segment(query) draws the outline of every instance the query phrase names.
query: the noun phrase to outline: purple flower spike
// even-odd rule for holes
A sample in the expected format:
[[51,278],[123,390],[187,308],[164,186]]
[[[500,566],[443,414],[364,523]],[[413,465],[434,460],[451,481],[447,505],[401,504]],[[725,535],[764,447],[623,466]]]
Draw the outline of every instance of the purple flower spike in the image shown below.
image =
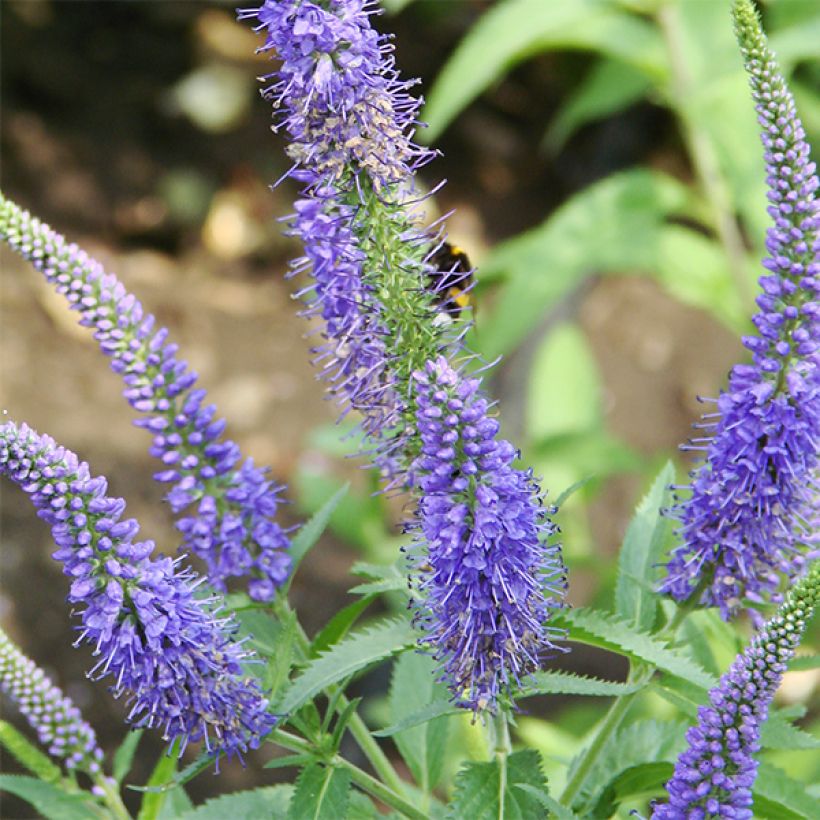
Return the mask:
[[766,44],[755,10],[747,0],[735,4],[735,24],[762,129],[772,225],[767,234],[766,274],[760,280],[759,311],[753,320],[758,333],[743,340],[754,362],[733,367],[727,391],[716,401],[716,412],[705,417],[700,427],[711,433],[697,443],[706,451],[706,460],[691,474],[690,497],[677,503],[672,512],[679,521],[682,544],[673,552],[662,589],[680,601],[688,599],[699,585],[705,588],[698,603],[718,607],[727,620],[740,608],[742,601],[782,600],[777,592],[784,578],[790,579],[801,571],[817,511],[820,426],[820,213],[815,196],[819,181],[791,95]]
[[114,275],[104,273],[103,267],[75,245],[9,201],[0,196],[0,234],[8,244],[41,271],[49,283],[81,314],[80,324],[94,329],[94,337],[125,384],[124,397],[142,417],[134,422],[154,436],[150,452],[165,466],[154,478],[172,486],[167,496],[184,537],[184,546],[206,561],[209,582],[224,592],[226,579],[235,576],[250,576],[249,594],[257,600],[269,601],[290,571],[289,540],[275,520],[281,489],[248,459],[239,469],[240,450],[235,443],[221,438],[226,422],[214,419],[216,406],[203,403],[207,391],[193,388],[198,377],[177,356],[177,345],[167,342],[168,329],[155,327],[154,316],[145,313],[141,304]]
[[760,748],[760,730],[789,661],[793,657],[820,595],[820,565],[815,564],[810,572],[794,587],[787,600],[773,619],[766,623],[709,695],[710,705],[698,708],[698,724],[689,729],[686,736],[688,747],[678,759],[672,779],[665,785],[670,802],[653,806],[652,820],[704,820],[711,818],[752,819],[752,790],[758,765],[753,756]]
[[560,607],[565,584],[560,548],[543,542],[556,531],[547,518],[531,473],[513,468],[516,452],[508,441],[497,439],[499,423],[488,416],[488,402],[480,392],[478,379],[464,379],[442,357],[415,374],[418,429],[422,451],[411,467],[411,481],[420,493],[417,527],[419,540],[428,545],[428,554],[417,559],[421,600],[417,605],[417,621],[426,633],[422,643],[442,665],[442,677],[458,704],[480,711],[496,711],[499,698],[537,668],[544,653],[557,650],[552,641],[562,635],[546,626],[550,611]]
[[102,750],[98,747],[95,732],[88,723],[84,721],[79,710],[67,696],[47,678],[44,672],[12,643],[4,632],[0,629],[0,687],[16,705],[36,732],[41,743],[47,747],[50,755],[63,760],[67,770],[82,770],[93,777],[101,773]]
[[245,675],[241,666],[254,658],[231,638],[236,625],[228,618],[218,617],[212,600],[196,597],[197,577],[168,556],[152,560],[153,542],[135,542],[139,527],[134,519],[123,519],[125,501],[108,496],[106,479],[91,476],[88,465],[47,436],[41,436],[29,428],[8,423],[0,426],[0,471],[29,494],[40,516],[50,525],[58,548],[54,555],[72,580],[68,601],[81,611],[80,640],[90,644],[99,660],[89,674],[94,679],[111,676],[114,697],[125,695],[130,708],[127,719],[137,727],[160,727],[166,740],[181,739],[180,754],[189,741],[203,741],[213,754],[240,755],[254,747],[276,722],[255,680]]

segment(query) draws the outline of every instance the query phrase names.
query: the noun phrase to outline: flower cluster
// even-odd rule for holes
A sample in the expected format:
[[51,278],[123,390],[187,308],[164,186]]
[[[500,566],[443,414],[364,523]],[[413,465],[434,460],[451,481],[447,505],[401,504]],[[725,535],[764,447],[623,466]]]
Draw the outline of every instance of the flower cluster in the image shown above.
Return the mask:
[[754,362],[733,367],[727,391],[719,397],[715,413],[704,418],[706,460],[691,474],[690,495],[672,510],[680,523],[681,545],[674,551],[662,589],[678,600],[688,599],[699,584],[706,588],[700,602],[718,607],[727,619],[738,609],[744,597],[757,602],[776,593],[783,577],[791,578],[803,567],[802,547],[808,542],[817,498],[820,431],[820,239],[820,211],[815,197],[818,181],[795,105],[764,38],[756,12],[747,0],[735,5],[736,32],[741,46],[762,130],[773,228],[768,231],[765,265],[769,272],[760,279],[762,292],[757,299],[759,311],[753,320],[758,334],[743,338]]
[[106,479],[91,476],[87,464],[46,436],[41,436],[29,428],[8,423],[0,426],[0,471],[29,494],[39,514],[51,527],[57,550],[53,556],[64,564],[64,573],[72,579],[68,601],[81,610],[80,640],[90,643],[99,659],[90,674],[95,678],[110,676],[115,697],[125,694],[130,707],[128,718],[138,727],[161,727],[166,740],[181,739],[181,749],[190,741],[203,741],[212,753],[240,754],[255,746],[276,721],[267,711],[267,702],[254,680],[243,675],[242,665],[253,658],[231,637],[235,626],[230,619],[218,617],[208,600],[196,596],[197,578],[169,557],[151,559],[154,543],[134,541],[140,527],[134,519],[123,519],[124,500],[108,496]]
[[[281,64],[264,93],[273,103],[277,124],[289,134],[290,174],[304,185],[291,225],[306,250],[291,271],[313,277],[304,291],[308,315],[322,317],[325,344],[315,352],[331,390],[346,408],[358,410],[376,462],[392,485],[414,489],[420,497],[417,519],[418,550],[428,555],[417,560],[418,623],[426,631],[421,643],[436,655],[455,700],[476,710],[496,710],[500,696],[536,667],[555,635],[545,626],[557,587],[564,587],[559,548],[545,546],[541,539],[552,530],[531,476],[510,466],[515,454],[508,442],[496,441],[497,423],[486,418],[487,402],[478,392],[478,379],[465,379],[446,363],[458,353],[469,322],[440,316],[435,303],[466,275],[437,260],[442,238],[421,225],[414,173],[434,155],[411,141],[419,104],[395,71],[388,40],[372,28],[370,18],[377,11],[371,0],[265,0],[261,8],[240,12],[240,18],[255,18],[267,36],[262,50],[273,50]],[[440,401],[453,403],[444,427],[436,427]],[[442,438],[460,442],[449,451]]]
[[809,573],[792,589],[787,600],[773,619],[767,622],[709,695],[710,705],[699,707],[697,724],[689,729],[686,736],[688,747],[679,758],[672,778],[666,785],[670,802],[653,806],[652,820],[698,819],[728,817],[744,820],[752,817],[752,786],[756,777],[757,763],[753,756],[759,749],[760,730],[789,661],[794,655],[806,626],[820,597],[820,564],[815,563]]
[[207,392],[194,388],[198,376],[177,355],[177,346],[167,341],[168,330],[156,327],[154,319],[114,275],[106,274],[101,265],[72,243],[7,199],[0,197],[0,234],[8,244],[41,271],[49,283],[81,314],[80,324],[94,329],[94,338],[126,385],[124,395],[131,406],[143,416],[134,422],[153,434],[151,453],[165,465],[154,477],[172,487],[167,497],[175,514],[180,514],[176,524],[184,536],[184,546],[206,561],[210,583],[222,590],[230,576],[252,576],[247,589],[256,600],[270,600],[290,571],[289,540],[274,519],[281,489],[249,460],[237,467],[241,452],[234,442],[222,439],[225,420],[215,420],[215,405],[203,403]]
[[395,71],[388,39],[371,28],[370,18],[377,10],[371,0],[267,0],[260,8],[242,11],[239,18],[254,18],[267,33],[263,50],[273,50],[281,64],[263,94],[272,101],[278,126],[285,128],[290,140],[288,151],[295,164],[288,173],[305,185],[290,227],[304,245],[305,255],[293,262],[291,275],[310,273],[311,283],[300,293],[307,301],[306,315],[322,317],[325,342],[316,348],[316,361],[330,390],[345,409],[354,408],[362,414],[362,427],[375,447],[382,447],[375,459],[391,477],[402,470],[401,457],[396,464],[391,455],[403,450],[403,427],[412,415],[407,394],[412,372],[446,346],[445,334],[433,324],[433,298],[424,287],[429,276],[440,281],[446,273],[433,270],[429,260],[430,235],[419,226],[407,201],[415,196],[413,172],[435,155],[412,142],[419,102],[407,92],[414,83],[401,81]]
[[545,626],[551,609],[558,607],[565,583],[559,546],[543,544],[556,530],[548,520],[531,473],[512,467],[517,454],[509,442],[497,438],[499,423],[488,415],[488,402],[480,392],[478,379],[463,378],[442,357],[415,374],[417,393],[417,424],[422,450],[410,469],[411,482],[420,492],[417,533],[428,553],[417,559],[422,600],[417,605],[417,619],[426,632],[424,643],[442,665],[443,677],[457,702],[476,710],[496,711],[499,697],[539,667],[542,655],[557,648],[551,643],[560,633]]
[[46,746],[52,756],[63,759],[67,769],[84,771],[93,777],[100,772],[103,753],[97,744],[95,732],[83,718],[78,708],[62,691],[49,680],[41,669],[15,646],[4,632],[0,629],[0,687],[16,705],[36,732],[41,743]]

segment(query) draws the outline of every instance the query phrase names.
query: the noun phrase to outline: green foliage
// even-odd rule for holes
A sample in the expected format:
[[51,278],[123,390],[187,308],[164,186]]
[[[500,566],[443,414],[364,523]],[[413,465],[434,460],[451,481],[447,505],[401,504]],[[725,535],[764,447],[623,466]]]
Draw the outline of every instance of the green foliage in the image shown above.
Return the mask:
[[490,8],[478,21],[455,51],[431,90],[421,119],[430,124],[423,137],[431,143],[460,110],[514,65],[541,51],[549,49],[572,49],[597,50],[623,61],[654,77],[665,75],[664,55],[659,37],[652,27],[639,17],[622,12],[604,0],[577,0],[571,3],[544,3],[540,0],[507,0]]
[[566,672],[552,671],[539,671],[534,674],[532,683],[527,683],[522,689],[522,696],[528,696],[548,694],[559,694],[603,697],[628,695],[636,692],[643,688],[641,684],[624,683],[602,680]]
[[337,820],[346,816],[349,799],[350,774],[347,769],[315,763],[311,763],[303,769],[298,779],[288,809],[287,820]]
[[284,820],[295,788],[287,783],[270,787],[266,787],[224,795],[207,801],[202,805],[181,815],[179,820],[241,820],[258,820],[258,818],[272,818],[276,820]]
[[811,820],[817,816],[817,800],[806,793],[804,785],[792,779],[789,775],[775,767],[762,762],[759,767],[753,790],[755,815],[773,820]]
[[523,340],[558,302],[588,277],[603,273],[657,272],[661,266],[663,231],[668,215],[690,211],[692,195],[687,187],[664,173],[638,168],[612,175],[587,187],[548,217],[540,226],[498,245],[482,264],[481,277],[505,275],[505,280],[489,319],[482,319],[480,342],[482,351],[489,357],[507,353]]
[[29,803],[47,820],[86,820],[94,815],[93,799],[90,794],[68,793],[58,786],[36,778],[20,775],[0,774],[0,792],[7,792],[13,794]]
[[405,620],[394,619],[385,621],[352,634],[308,664],[300,676],[294,680],[277,705],[277,711],[286,714],[292,713],[324,689],[372,665],[388,658],[413,644],[416,636],[410,624]]
[[[391,722],[397,724],[431,703],[441,702],[447,695],[446,687],[435,681],[436,663],[428,656],[415,652],[405,652],[395,661],[389,699]],[[396,731],[392,736],[400,752],[422,790],[427,793],[437,786],[443,774],[449,724],[446,717],[429,718],[422,724]]]
[[113,775],[116,781],[120,783],[124,780],[131,768],[136,750],[144,730],[131,730],[126,736],[115,753],[113,764]]
[[50,758],[43,753],[13,726],[5,721],[0,720],[0,745],[4,748],[22,765],[43,782],[57,783],[62,778],[62,773],[59,767],[52,762]]
[[568,627],[569,639],[617,652],[635,660],[642,661],[676,676],[696,683],[708,689],[716,684],[716,680],[702,669],[698,664],[679,650],[670,648],[666,643],[645,633],[637,631],[614,615],[603,611],[581,608],[560,613],[555,619],[556,625]]
[[546,781],[541,770],[539,756],[534,750],[524,750],[510,755],[503,764],[498,761],[469,763],[457,775],[455,792],[448,817],[452,820],[527,820],[543,815],[540,799],[524,789],[516,788],[520,785],[527,785],[540,791],[546,790]]
[[670,501],[669,487],[674,479],[674,466],[668,461],[647,494],[640,503],[630,523],[619,553],[617,585],[615,591],[615,613],[632,627],[645,631],[651,631],[655,623],[658,601],[654,591],[657,580],[657,568],[669,529],[668,522],[661,513]]

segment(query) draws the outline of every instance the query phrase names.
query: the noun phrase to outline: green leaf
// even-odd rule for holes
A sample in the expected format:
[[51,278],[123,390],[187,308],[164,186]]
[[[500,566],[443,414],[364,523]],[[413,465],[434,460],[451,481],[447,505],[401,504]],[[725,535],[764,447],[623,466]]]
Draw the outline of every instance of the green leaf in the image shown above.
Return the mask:
[[183,787],[175,787],[168,792],[160,810],[157,820],[177,820],[187,813],[194,810],[194,805]]
[[630,694],[642,689],[644,685],[607,681],[563,671],[546,672],[538,671],[532,677],[532,683],[527,683],[520,691],[521,697],[548,694],[563,694],[593,696],[620,696]]
[[490,762],[470,762],[457,774],[454,796],[448,817],[454,820],[526,820],[544,815],[540,807],[540,799],[517,787],[522,783],[539,790],[545,790],[546,781],[540,766],[540,757],[534,749],[515,752],[506,759],[506,772],[502,770],[497,759]]
[[113,775],[117,783],[121,783],[127,775],[130,770],[137,747],[144,731],[140,729],[129,731],[114,755],[113,766]]
[[586,608],[560,611],[555,616],[553,622],[556,627],[564,627],[569,629],[568,639],[611,650],[635,659],[641,660],[669,673],[693,682],[708,689],[716,685],[716,680],[691,659],[676,649],[671,649],[663,642],[647,634],[634,630],[631,626],[612,614]]
[[283,820],[287,815],[287,811],[294,789],[290,784],[282,784],[270,787],[266,787],[224,795],[207,801],[202,805],[182,815],[179,820],[241,820],[258,820],[263,817],[272,820]]
[[544,137],[543,143],[554,154],[559,153],[570,136],[584,125],[622,110],[643,97],[652,87],[652,83],[645,73],[620,60],[602,59],[595,64],[578,87],[574,89],[567,101],[554,116]]
[[41,781],[56,783],[62,779],[62,770],[50,758],[36,747],[21,733],[13,726],[5,721],[0,720],[0,745],[6,748],[20,764],[26,768]]
[[820,740],[795,725],[778,711],[771,711],[767,720],[763,724],[761,728],[760,742],[764,748],[773,749],[796,750],[800,749],[811,750],[820,748]]
[[622,802],[628,799],[634,800],[639,797],[648,798],[657,795],[672,776],[674,771],[674,764],[670,762],[659,762],[644,763],[630,767],[622,771],[610,781],[595,805],[589,812],[589,817],[611,817]]
[[814,654],[812,655],[799,655],[794,657],[788,664],[789,671],[807,671],[820,668],[820,654]]
[[[379,813],[370,799],[360,792],[354,789],[350,791],[350,797],[347,814],[345,820],[385,820],[384,816]],[[399,817],[394,812],[388,820]]]
[[753,808],[756,817],[764,817],[768,820],[812,820],[817,817],[817,800],[808,794],[805,785],[788,776],[785,772],[766,762],[760,762],[753,790],[754,801]]
[[352,634],[310,663],[299,677],[294,680],[276,710],[287,715],[293,712],[324,689],[375,663],[382,661],[414,643],[415,635],[411,625],[405,619],[386,620]]
[[[406,652],[395,661],[389,696],[390,720],[396,724],[434,702],[446,699],[447,689],[435,680],[437,664],[430,656],[415,652]],[[445,718],[440,717],[394,733],[393,739],[423,792],[428,793],[434,789],[443,774],[444,758],[448,735],[449,723]]]
[[351,569],[351,574],[372,579],[369,583],[360,584],[351,588],[349,592],[361,595],[372,595],[397,591],[407,592],[407,573],[403,570],[406,565],[406,559],[400,559],[402,566],[400,567],[398,561],[388,565],[383,565],[360,561],[355,563]]
[[[138,815],[138,820],[156,820],[162,811],[164,804],[172,791],[178,787],[173,779],[176,772],[178,760],[178,740],[173,745],[159,758],[145,787],[139,790],[144,792]],[[212,763],[213,758],[208,756],[207,760]]]
[[579,820],[578,816],[549,795],[544,789],[534,787],[528,784],[517,784],[516,788],[534,796],[549,812],[551,817],[555,817],[558,820]]
[[506,0],[491,7],[469,31],[439,75],[429,95],[420,119],[430,124],[428,131],[419,137],[431,143],[461,110],[513,66],[533,55],[551,49],[576,49],[597,50],[626,62],[653,76],[664,76],[666,72],[663,48],[658,31],[643,19],[621,12],[602,0],[575,0],[571,3],[547,3],[542,0]]
[[325,651],[345,637],[358,618],[373,600],[374,595],[366,595],[345,607],[334,615],[331,619],[312,641],[310,652],[312,658],[317,657],[321,652]]
[[483,354],[490,357],[509,352],[541,321],[545,312],[589,276],[598,273],[654,272],[659,268],[661,230],[668,215],[686,210],[694,197],[688,188],[667,174],[637,167],[606,178],[583,189],[549,216],[541,225],[498,246],[484,262],[481,274],[505,273],[510,277],[499,293],[496,306],[489,318],[483,320],[480,340]]
[[390,726],[371,733],[377,737],[389,737],[403,731],[439,717],[459,714],[464,711],[454,706],[450,699],[439,699],[429,703]]
[[[541,342],[534,356],[528,383],[525,423],[526,436],[529,441],[538,441],[553,436],[586,431],[601,424],[602,418],[600,378],[593,354],[583,333],[575,323],[560,323]],[[562,391],[560,395],[556,395],[555,384],[571,385],[571,389]]]
[[654,789],[658,782],[656,778],[665,775],[667,780],[669,768],[685,745],[686,724],[682,722],[661,722],[650,720],[639,720],[623,727],[610,736],[585,781],[583,804],[574,806],[584,816],[609,817],[616,811],[619,800],[630,794],[630,790],[640,786],[640,777],[637,771],[627,775],[630,770],[650,764],[654,768],[658,763],[667,762],[665,767],[644,769],[643,773],[650,777]]
[[[725,326],[736,331],[745,330],[748,322],[747,311],[730,270],[724,250],[716,240],[686,226],[675,224],[662,225],[659,231],[658,256],[654,272],[659,282],[668,293],[680,301],[710,313]],[[757,258],[747,254],[746,263],[750,279],[760,266]]]
[[673,463],[667,462],[655,480],[646,496],[641,500],[629,525],[619,553],[618,574],[615,592],[615,612],[624,621],[641,631],[650,631],[654,625],[657,611],[657,596],[651,592],[656,580],[656,567],[670,527],[668,520],[661,515],[661,510],[666,507],[670,499],[669,485],[674,481],[675,473]]
[[258,653],[267,660],[267,664],[263,682],[264,688],[274,696],[288,680],[294,661],[294,651],[298,630],[296,617],[292,610],[282,607],[276,618],[266,611],[257,608],[241,610],[236,614],[241,626],[241,635],[249,637],[249,642]]
[[38,813],[48,820],[85,820],[95,815],[92,795],[67,793],[53,783],[48,783],[35,778],[21,775],[0,774],[0,792],[8,792],[24,800],[34,807]]
[[351,776],[348,769],[313,763],[304,769],[297,780],[295,789],[288,809],[287,820],[337,820],[344,817],[347,811]]
[[331,496],[313,516],[303,526],[292,540],[290,550],[292,562],[291,574],[287,584],[288,586],[302,560],[309,550],[315,545],[327,526],[331,516],[338,505],[347,493],[350,485],[346,484]]

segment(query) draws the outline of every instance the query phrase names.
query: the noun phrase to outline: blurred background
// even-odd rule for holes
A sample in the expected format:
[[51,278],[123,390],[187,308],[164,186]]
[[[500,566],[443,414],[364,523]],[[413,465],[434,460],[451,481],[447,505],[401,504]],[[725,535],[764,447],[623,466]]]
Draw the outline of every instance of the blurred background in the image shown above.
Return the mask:
[[[421,76],[428,136],[444,155],[422,172],[426,186],[449,180],[429,207],[430,220],[455,208],[448,231],[479,268],[472,347],[489,359],[504,355],[487,386],[500,405],[503,428],[554,498],[583,481],[559,513],[573,605],[610,596],[615,553],[637,500],[701,412],[696,396],[717,396],[729,368],[743,355],[738,336],[747,331],[766,222],[763,167],[752,107],[724,3],[711,0],[587,0],[483,2],[479,0],[392,0],[374,25],[395,33],[396,61],[404,77]],[[269,188],[288,169],[282,138],[271,132],[270,105],[259,98],[257,78],[270,70],[269,56],[253,54],[262,38],[234,20],[234,2],[63,2],[8,0],[1,5],[2,191],[97,257],[167,326],[243,450],[288,487],[282,520],[296,525],[347,480],[353,487],[295,580],[292,599],[311,635],[347,600],[354,560],[389,563],[396,559],[404,506],[372,495],[376,485],[336,417],[310,364],[310,339],[283,273],[299,249],[275,221],[288,214],[297,189],[290,181]],[[89,334],[29,266],[3,248],[0,287],[0,408],[75,451],[121,495],[160,549],[172,553],[177,543],[147,451],[148,444]],[[20,492],[3,483],[0,619],[12,638],[74,698],[110,750],[123,738],[122,707],[84,676],[89,653],[73,649],[65,581],[51,558],[49,535]],[[764,22],[791,82],[810,140],[820,145],[819,6],[812,0],[774,0],[763,7]],[[534,717],[520,720],[521,736],[536,745],[547,729],[535,716],[560,712],[563,730],[584,729],[588,706],[554,698],[527,705]],[[201,777],[190,787],[195,799],[291,774],[228,764],[220,778]],[[606,654],[579,651],[560,661],[567,668],[617,679],[621,668]],[[145,736],[133,780],[144,781],[160,742]],[[378,708],[385,672],[359,682]],[[25,809],[8,800],[3,817],[25,816]]]

